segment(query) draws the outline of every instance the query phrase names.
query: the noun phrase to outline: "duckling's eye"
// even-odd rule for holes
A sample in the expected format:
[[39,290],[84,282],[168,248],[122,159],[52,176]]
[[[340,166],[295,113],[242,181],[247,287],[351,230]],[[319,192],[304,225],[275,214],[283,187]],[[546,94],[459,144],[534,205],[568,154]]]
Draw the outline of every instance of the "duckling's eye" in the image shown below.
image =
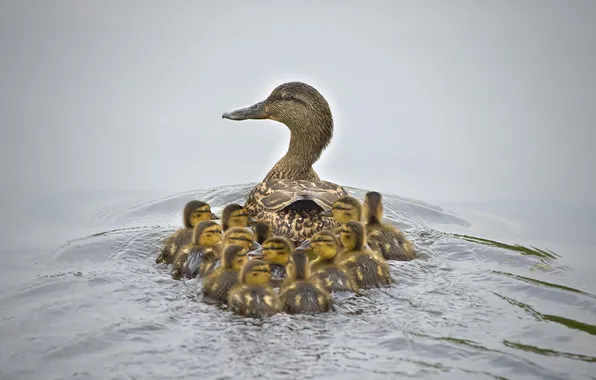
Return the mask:
[[287,101],[289,101],[293,99],[293,98],[292,94],[288,93],[284,94],[283,94],[282,98]]

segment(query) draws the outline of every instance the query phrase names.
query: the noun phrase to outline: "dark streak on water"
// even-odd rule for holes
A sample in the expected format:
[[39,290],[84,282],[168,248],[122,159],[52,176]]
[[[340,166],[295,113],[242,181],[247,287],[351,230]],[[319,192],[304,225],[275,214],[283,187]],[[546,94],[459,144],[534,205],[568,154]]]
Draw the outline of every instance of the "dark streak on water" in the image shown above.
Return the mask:
[[[86,227],[95,232],[69,241],[54,251],[30,253],[16,250],[3,253],[15,259],[5,265],[2,293],[0,372],[1,379],[70,379],[213,378],[392,379],[401,376],[423,378],[443,376],[460,379],[505,378],[566,379],[592,378],[596,372],[595,326],[596,296],[587,289],[577,289],[568,285],[573,270],[559,263],[560,254],[547,249],[499,242],[449,230],[467,231],[473,224],[433,206],[386,195],[386,216],[406,232],[420,250],[422,259],[406,263],[391,263],[393,275],[400,281],[392,289],[367,291],[363,296],[340,299],[337,313],[317,316],[277,315],[264,321],[239,318],[200,301],[198,280],[173,281],[165,266],[153,264],[161,240],[177,226],[182,206],[191,198],[209,201],[216,211],[228,203],[241,201],[250,189],[249,184],[183,194],[135,206],[101,210]],[[360,198],[363,192],[352,189]]]

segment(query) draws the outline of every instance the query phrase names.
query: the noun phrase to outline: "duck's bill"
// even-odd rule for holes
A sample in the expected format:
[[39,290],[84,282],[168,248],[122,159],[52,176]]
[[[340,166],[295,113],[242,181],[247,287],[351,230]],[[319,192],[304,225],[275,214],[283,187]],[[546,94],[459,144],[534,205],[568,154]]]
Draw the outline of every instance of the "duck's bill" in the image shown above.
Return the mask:
[[260,245],[259,248],[256,249],[247,253],[248,257],[252,259],[263,259],[264,257],[263,253],[263,249]]
[[214,213],[211,213],[211,217],[210,215],[211,220],[219,220],[220,218],[219,216]]
[[311,244],[309,240],[304,241],[301,245],[296,248],[296,251],[307,251],[311,249]]
[[222,118],[233,120],[238,120],[236,121],[251,119],[265,119],[269,118],[269,114],[265,110],[265,101],[261,101],[251,106],[245,108],[234,110],[229,112],[225,112],[222,116]]
[[194,252],[188,257],[184,265],[185,271],[191,278],[197,272],[202,262],[202,254],[199,252]]
[[330,209],[323,211],[319,213],[320,216],[327,217],[331,217],[332,215],[331,209]]
[[260,249],[262,250],[262,246],[258,243],[259,242],[253,241],[249,250],[250,251],[254,251]]

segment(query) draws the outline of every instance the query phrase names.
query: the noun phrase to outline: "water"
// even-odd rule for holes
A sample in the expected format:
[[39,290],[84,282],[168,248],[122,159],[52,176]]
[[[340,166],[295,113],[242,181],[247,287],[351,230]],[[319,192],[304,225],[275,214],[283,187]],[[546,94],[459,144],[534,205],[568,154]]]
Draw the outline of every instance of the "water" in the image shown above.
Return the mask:
[[[177,281],[170,279],[167,267],[153,263],[161,241],[179,225],[182,206],[192,198],[208,201],[216,212],[230,202],[242,202],[252,185],[242,185],[174,195],[148,201],[132,194],[126,201],[105,198],[81,199],[66,196],[50,201],[42,199],[23,210],[25,220],[35,212],[40,215],[23,238],[23,223],[16,220],[11,231],[13,245],[7,244],[2,253],[0,379],[72,379],[211,378],[392,379],[397,377],[479,379],[487,378],[562,379],[596,378],[596,289],[591,268],[578,264],[589,252],[580,246],[562,252],[524,242],[516,223],[464,212],[455,214],[435,206],[385,195],[385,216],[401,228],[420,250],[420,260],[390,263],[397,284],[391,289],[365,291],[363,296],[339,299],[337,313],[314,316],[277,315],[265,320],[243,319],[200,301],[199,280]],[[363,191],[349,190],[362,199]]]

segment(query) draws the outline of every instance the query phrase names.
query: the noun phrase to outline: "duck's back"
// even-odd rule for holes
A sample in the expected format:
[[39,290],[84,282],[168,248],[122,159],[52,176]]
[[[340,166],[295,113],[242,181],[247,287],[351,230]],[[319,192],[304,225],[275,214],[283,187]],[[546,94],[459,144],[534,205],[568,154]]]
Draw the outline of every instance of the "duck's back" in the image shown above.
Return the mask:
[[297,281],[282,290],[280,294],[281,307],[282,311],[291,314],[313,314],[326,312],[334,310],[331,296],[327,292],[310,281]]
[[413,259],[415,255],[413,247],[403,233],[394,227],[384,224],[377,223],[366,225],[368,244],[372,250],[381,254],[386,260],[409,261]]
[[270,316],[278,312],[280,307],[279,300],[276,292],[269,287],[250,285],[235,285],[230,291],[228,298],[228,308],[234,313],[240,315],[257,318]]
[[226,269],[212,274],[205,278],[202,292],[205,297],[212,299],[221,303],[227,303],[230,290],[236,285],[238,284],[238,272],[230,269]]
[[193,228],[182,228],[173,233],[170,237],[167,238],[162,247],[161,252],[159,256],[156,261],[158,264],[163,262],[169,264],[173,263],[180,249],[186,245],[191,243],[193,234]]
[[360,251],[355,252],[350,252],[344,259],[340,261],[340,265],[353,276],[356,283],[360,288],[365,289],[376,287],[385,287],[389,286],[393,283],[388,264],[383,260],[375,258],[373,252]]
[[311,280],[316,283],[329,293],[346,291],[353,292],[357,292],[357,286],[351,274],[336,265],[328,265],[320,267],[313,272],[310,277]]

